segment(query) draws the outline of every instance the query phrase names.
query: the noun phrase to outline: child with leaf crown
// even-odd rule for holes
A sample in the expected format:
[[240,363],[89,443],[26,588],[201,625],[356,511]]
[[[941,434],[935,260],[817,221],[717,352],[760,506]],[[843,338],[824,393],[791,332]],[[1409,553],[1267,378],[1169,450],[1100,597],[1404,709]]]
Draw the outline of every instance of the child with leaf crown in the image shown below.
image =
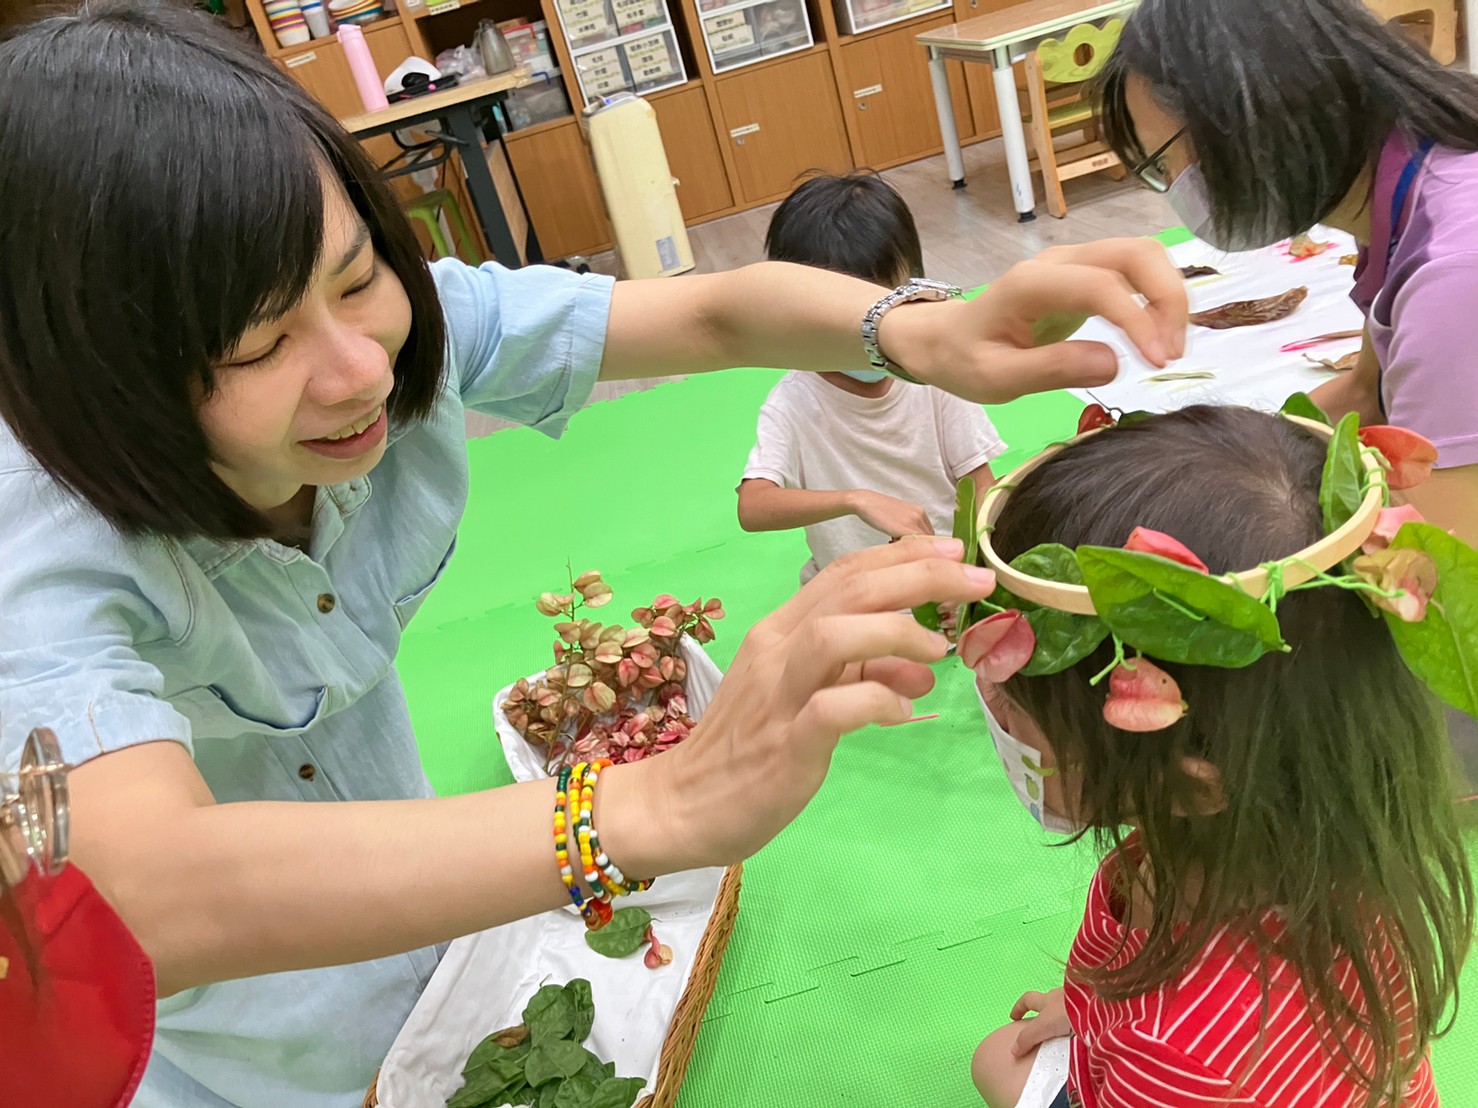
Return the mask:
[[1282,415],[1204,406],[1093,430],[1002,481],[985,500],[977,560],[998,572],[992,601],[961,613],[960,657],[975,670],[993,737],[1022,797],[1046,827],[1092,837],[1106,849],[1060,988],[1023,996],[1007,1025],[983,1041],[974,1061],[975,1082],[991,1108],[1139,1108],[1217,1104],[1245,1108],[1433,1108],[1438,1101],[1426,1052],[1451,1023],[1459,974],[1475,929],[1474,883],[1452,796],[1441,704],[1478,712],[1478,554],[1388,498],[1429,473],[1436,454],[1422,438],[1394,428],[1360,428],[1352,415],[1332,429],[1302,396]]

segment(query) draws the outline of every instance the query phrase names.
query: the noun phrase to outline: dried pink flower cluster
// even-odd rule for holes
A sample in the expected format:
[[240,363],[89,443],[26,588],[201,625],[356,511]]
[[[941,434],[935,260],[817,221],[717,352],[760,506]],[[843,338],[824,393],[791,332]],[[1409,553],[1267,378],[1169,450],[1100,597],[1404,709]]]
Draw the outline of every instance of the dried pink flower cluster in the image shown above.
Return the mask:
[[633,610],[634,628],[603,624],[578,616],[579,609],[604,607],[612,598],[612,590],[594,570],[571,580],[569,593],[544,593],[535,605],[542,614],[561,620],[555,624],[554,666],[534,681],[520,679],[500,707],[509,721],[532,744],[546,751],[549,773],[564,765],[607,758],[617,763],[635,762],[662,752],[687,738],[696,722],[689,715],[685,688],[686,664],[678,650],[685,633],[702,645],[714,640],[713,622],[725,616],[720,599],[683,604],[669,594],[656,597],[650,606]]

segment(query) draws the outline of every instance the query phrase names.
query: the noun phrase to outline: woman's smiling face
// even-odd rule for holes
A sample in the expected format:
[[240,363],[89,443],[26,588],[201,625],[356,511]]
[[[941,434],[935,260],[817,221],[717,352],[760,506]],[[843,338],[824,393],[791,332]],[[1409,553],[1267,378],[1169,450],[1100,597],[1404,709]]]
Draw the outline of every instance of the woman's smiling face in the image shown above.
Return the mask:
[[411,306],[402,284],[373,248],[368,229],[336,180],[325,176],[323,255],[306,293],[280,317],[255,321],[213,371],[214,389],[200,400],[197,416],[210,444],[215,472],[245,502],[269,515],[288,503],[306,486],[333,485],[364,475],[378,463],[386,447],[386,403],[394,384],[394,363],[412,328]]

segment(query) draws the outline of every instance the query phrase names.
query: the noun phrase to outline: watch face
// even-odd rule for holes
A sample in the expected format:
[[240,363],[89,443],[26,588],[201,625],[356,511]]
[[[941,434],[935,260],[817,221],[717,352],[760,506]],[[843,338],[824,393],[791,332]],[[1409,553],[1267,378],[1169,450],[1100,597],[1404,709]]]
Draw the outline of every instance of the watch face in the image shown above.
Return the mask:
[[911,280],[908,287],[916,298],[933,300],[946,299],[959,294],[961,290],[955,286],[935,280],[915,278]]

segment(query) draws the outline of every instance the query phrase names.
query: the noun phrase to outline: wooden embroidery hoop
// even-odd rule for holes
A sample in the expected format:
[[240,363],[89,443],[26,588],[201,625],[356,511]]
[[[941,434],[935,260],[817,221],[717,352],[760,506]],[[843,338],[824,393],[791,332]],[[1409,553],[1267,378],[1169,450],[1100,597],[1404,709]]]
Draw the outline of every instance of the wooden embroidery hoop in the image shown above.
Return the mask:
[[[980,549],[987,566],[996,572],[999,585],[1020,599],[1060,611],[1089,616],[1097,614],[1087,587],[1032,577],[1012,568],[994,549],[990,535],[1012,489],[1060,450],[1110,428],[1101,428],[1049,448],[1011,473],[986,492],[978,537]],[[1351,520],[1309,547],[1284,559],[1283,582],[1286,587],[1295,587],[1336,566],[1357,551],[1372,532],[1385,502],[1386,482],[1383,466],[1375,451],[1366,451],[1360,455],[1366,471],[1372,478],[1369,489]],[[1220,577],[1236,585],[1250,595],[1261,600],[1269,588],[1269,572],[1262,567]],[[1333,438],[1333,427],[1302,417],[1282,415],[1286,419],[1327,439]]]

